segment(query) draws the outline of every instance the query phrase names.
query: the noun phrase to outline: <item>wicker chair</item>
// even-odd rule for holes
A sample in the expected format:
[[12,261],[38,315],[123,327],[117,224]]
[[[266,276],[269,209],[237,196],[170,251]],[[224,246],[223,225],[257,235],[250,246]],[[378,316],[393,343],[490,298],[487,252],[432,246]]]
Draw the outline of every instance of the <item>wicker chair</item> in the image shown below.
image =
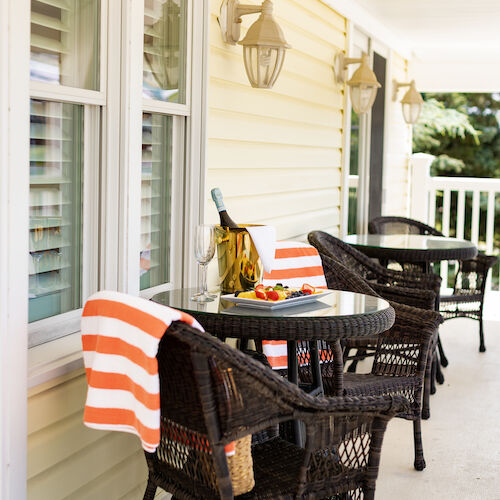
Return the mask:
[[[408,401],[399,396],[314,398],[274,373],[271,369],[209,335],[195,330],[183,323],[173,323],[162,338],[157,356],[160,376],[161,438],[159,447],[155,453],[145,452],[149,474],[144,500],[152,500],[158,486],[171,493],[178,499],[233,499],[235,476],[253,472],[255,485],[250,491],[236,497],[241,500],[262,499],[373,499],[383,436],[388,421],[394,414],[408,411]],[[232,462],[238,455],[238,444],[253,433],[277,423],[300,419],[305,425],[307,438],[305,448],[301,448],[279,437],[254,446],[240,470]],[[223,446],[236,441],[237,456],[227,458]]]
[[[394,302],[426,310],[435,310],[436,298],[440,292],[441,278],[437,275],[418,272],[403,272],[387,269],[366,256],[358,250],[327,233],[319,231],[315,231],[308,234],[308,240],[319,251],[320,255],[332,258],[365,280],[368,286],[380,296]],[[373,355],[377,344],[377,338],[371,339],[365,337],[344,342],[345,361],[353,360],[348,371],[355,371],[358,360],[363,359],[368,355]],[[426,372],[422,418],[426,419],[430,418],[430,394],[435,393],[435,381],[437,332],[431,343],[431,353],[429,357]],[[348,355],[351,349],[357,349],[355,356]]]
[[[343,394],[351,396],[382,395],[404,395],[411,403],[410,411],[401,412],[397,416],[413,421],[415,455],[414,468],[422,471],[425,467],[421,434],[422,395],[425,374],[428,369],[427,358],[439,325],[442,321],[440,314],[432,310],[423,310],[391,302],[396,312],[396,320],[392,328],[375,338],[375,351],[371,374],[345,373],[343,379]],[[330,257],[320,253],[326,278],[329,288],[338,289],[378,296],[366,281]],[[333,393],[335,380],[331,373],[330,363],[323,363],[321,367],[324,391],[326,395]]]
[[[461,317],[471,318],[479,321],[479,334],[480,340],[479,351],[484,353],[485,349],[483,322],[483,313],[485,289],[488,272],[499,259],[495,256],[490,256],[480,253],[473,259],[460,261],[458,271],[455,277],[453,295],[440,295],[440,311],[445,320]],[[428,234],[438,236],[445,236],[441,232],[432,227],[415,220],[401,217],[379,217],[372,220],[369,224],[369,232],[373,234]],[[441,348],[441,362],[445,367],[448,363]],[[405,266],[408,264],[400,263]]]

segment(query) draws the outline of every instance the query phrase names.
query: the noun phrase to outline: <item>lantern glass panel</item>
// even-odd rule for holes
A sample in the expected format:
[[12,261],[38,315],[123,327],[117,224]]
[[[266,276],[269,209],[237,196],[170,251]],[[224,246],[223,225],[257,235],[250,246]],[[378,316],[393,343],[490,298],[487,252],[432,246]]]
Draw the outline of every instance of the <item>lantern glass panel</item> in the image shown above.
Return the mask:
[[373,86],[361,85],[351,86],[351,99],[353,108],[357,114],[362,114],[368,112],[371,108],[375,100],[377,91],[377,87]]
[[404,103],[402,106],[404,119],[408,124],[412,124],[416,123],[419,117],[421,110],[421,104],[417,103]]

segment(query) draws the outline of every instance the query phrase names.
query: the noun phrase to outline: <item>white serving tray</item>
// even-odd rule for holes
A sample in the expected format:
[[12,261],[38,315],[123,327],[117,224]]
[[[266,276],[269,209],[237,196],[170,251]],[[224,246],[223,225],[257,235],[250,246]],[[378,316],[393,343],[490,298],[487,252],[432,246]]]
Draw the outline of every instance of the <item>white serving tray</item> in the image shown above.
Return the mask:
[[279,301],[271,301],[256,299],[252,299],[236,297],[234,294],[222,295],[221,299],[234,303],[239,306],[261,309],[268,310],[272,310],[280,308],[284,308],[315,301],[331,293],[331,290],[326,290],[320,293],[292,298]]

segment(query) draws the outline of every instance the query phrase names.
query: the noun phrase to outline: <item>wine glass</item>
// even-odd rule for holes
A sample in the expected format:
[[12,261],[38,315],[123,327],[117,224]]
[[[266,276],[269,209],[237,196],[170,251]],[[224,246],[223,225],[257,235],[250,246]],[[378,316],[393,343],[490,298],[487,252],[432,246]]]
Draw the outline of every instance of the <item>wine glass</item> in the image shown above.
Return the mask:
[[208,302],[213,301],[216,296],[209,294],[207,290],[207,265],[213,257],[215,252],[215,227],[212,225],[201,224],[196,227],[195,234],[195,257],[201,269],[201,291],[193,296],[191,300],[199,302]]

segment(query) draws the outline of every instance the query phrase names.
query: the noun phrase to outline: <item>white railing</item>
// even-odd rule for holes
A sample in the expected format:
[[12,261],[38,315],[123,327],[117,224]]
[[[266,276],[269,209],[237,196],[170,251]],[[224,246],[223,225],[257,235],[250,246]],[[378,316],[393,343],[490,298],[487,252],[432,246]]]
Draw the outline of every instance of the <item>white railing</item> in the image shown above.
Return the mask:
[[[497,239],[495,242],[495,225],[500,232],[500,179],[453,177],[430,177],[429,168],[432,158],[414,155],[412,181],[412,203],[411,216],[441,230],[444,235],[469,240],[476,244],[479,249],[489,254],[500,254],[500,234],[496,234]],[[500,270],[497,264],[491,274],[487,285],[488,289],[499,290]],[[449,264],[445,262],[441,264],[441,275],[445,286],[452,286],[451,279],[454,273],[448,272]]]

